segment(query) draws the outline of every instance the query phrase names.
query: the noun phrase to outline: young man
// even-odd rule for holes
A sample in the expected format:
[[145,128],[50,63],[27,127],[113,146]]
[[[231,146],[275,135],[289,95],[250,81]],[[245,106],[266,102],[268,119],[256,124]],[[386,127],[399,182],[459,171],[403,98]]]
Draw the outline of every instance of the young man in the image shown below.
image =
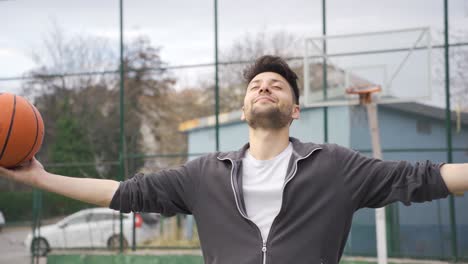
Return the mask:
[[446,197],[451,192],[468,191],[468,164],[434,164],[426,162],[413,165],[408,162],[389,162],[369,158],[351,150],[332,144],[303,143],[289,136],[289,127],[292,121],[299,118],[299,91],[297,85],[297,77],[282,58],[271,56],[262,56],[244,73],[248,84],[244,101],[242,118],[249,124],[249,143],[238,151],[214,153],[195,159],[178,168],[165,170],[146,175],[140,174],[122,183],[108,180],[73,178],[47,173],[37,159],[15,171],[0,168],[0,174],[8,178],[76,199],[126,212],[135,211],[158,212],[168,215],[178,213],[193,214],[196,220],[204,257],[206,263],[239,264],[338,263],[344,248],[354,212],[363,207],[381,207],[395,201],[400,201],[408,205],[412,202],[421,202]]

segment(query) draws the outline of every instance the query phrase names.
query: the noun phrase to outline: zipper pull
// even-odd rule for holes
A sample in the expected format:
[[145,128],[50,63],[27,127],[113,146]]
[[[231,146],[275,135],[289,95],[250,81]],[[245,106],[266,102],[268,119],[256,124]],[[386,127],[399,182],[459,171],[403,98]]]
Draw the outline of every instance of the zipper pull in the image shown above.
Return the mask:
[[263,257],[263,264],[266,264],[266,253],[267,249],[266,245],[266,241],[263,241],[262,247]]
[[267,249],[265,240],[264,242],[263,240],[262,248],[262,252],[265,253],[266,253]]

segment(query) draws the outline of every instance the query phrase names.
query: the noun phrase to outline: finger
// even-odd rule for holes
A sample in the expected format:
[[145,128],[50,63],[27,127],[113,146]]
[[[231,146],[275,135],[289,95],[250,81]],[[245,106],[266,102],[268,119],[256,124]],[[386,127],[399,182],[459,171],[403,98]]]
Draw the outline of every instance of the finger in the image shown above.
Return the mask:
[[7,171],[8,173],[8,169],[5,168],[0,166],[0,174],[2,174],[2,175],[6,173]]
[[20,168],[18,169],[22,168],[26,168],[32,165],[32,160],[26,160],[28,161],[24,161],[16,166],[15,169]]
[[41,167],[42,169],[42,166],[39,161],[36,160],[38,159],[33,158],[30,160],[24,161],[13,168],[12,169],[13,171],[26,170],[33,169],[37,167]]
[[13,174],[12,174],[11,170],[9,170],[3,167],[0,167],[0,175],[1,175],[8,178],[12,179],[13,178]]

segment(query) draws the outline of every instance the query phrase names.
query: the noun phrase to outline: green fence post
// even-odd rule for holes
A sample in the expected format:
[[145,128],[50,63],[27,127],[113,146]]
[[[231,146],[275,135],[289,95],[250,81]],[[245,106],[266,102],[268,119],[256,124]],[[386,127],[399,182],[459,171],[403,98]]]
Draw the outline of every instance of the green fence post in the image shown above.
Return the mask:
[[218,73],[219,69],[218,52],[218,9],[217,0],[214,0],[214,34],[215,44],[214,42],[215,48],[214,46],[215,52],[215,127],[216,143],[215,148],[216,146],[216,151],[219,151],[220,146],[219,145],[219,78]]
[[[323,39],[323,55],[324,53],[323,64],[323,97],[324,101],[328,100],[327,99],[327,88],[328,84],[327,79],[327,57],[326,59],[327,49],[326,41],[327,40]],[[323,107],[324,125],[324,142],[327,143],[328,141],[328,107]],[[322,32],[323,36],[327,36],[326,23],[326,0],[322,0]]]
[[[445,74],[445,100],[446,106],[445,110],[446,118],[446,127],[447,149],[448,147],[447,156],[447,162],[449,163],[453,162],[452,137],[451,107],[450,106],[450,80],[449,47],[449,41],[448,8],[448,0],[444,0],[444,40]],[[458,248],[456,228],[455,203],[453,195],[450,195],[449,200],[450,221],[451,225],[451,234],[452,256],[455,262],[459,261],[458,260]]]
[[396,257],[401,256],[400,247],[400,243],[399,220],[399,213],[398,204],[391,204],[385,207],[386,211],[386,220],[387,238],[388,250],[389,256]]
[[[36,235],[40,235],[40,214],[42,207],[42,191],[38,189],[34,188],[33,191],[33,199],[32,226],[32,230],[33,236],[32,240],[33,242],[36,237]],[[39,261],[39,255],[36,255],[36,249],[34,248],[31,253],[31,264],[33,264],[35,260]],[[30,244],[33,245],[35,244]]]
[[[37,210],[38,210],[37,206],[37,202],[38,200],[36,196],[37,196],[37,190],[35,189],[33,189],[33,193],[32,197],[33,201],[32,206],[32,225],[31,225],[33,237],[32,239],[34,240],[36,233],[35,231],[37,219]],[[31,255],[31,264],[34,264],[35,254],[35,250],[32,250]],[[33,245],[32,243],[31,245]]]
[[[124,147],[125,139],[124,118],[125,114],[124,103],[124,61],[123,30],[123,0],[119,0],[119,16],[120,24],[119,22],[120,34],[120,94],[120,143],[119,166],[119,176],[120,180],[124,180]],[[120,212],[120,237],[119,250],[122,254],[123,250],[123,216]]]

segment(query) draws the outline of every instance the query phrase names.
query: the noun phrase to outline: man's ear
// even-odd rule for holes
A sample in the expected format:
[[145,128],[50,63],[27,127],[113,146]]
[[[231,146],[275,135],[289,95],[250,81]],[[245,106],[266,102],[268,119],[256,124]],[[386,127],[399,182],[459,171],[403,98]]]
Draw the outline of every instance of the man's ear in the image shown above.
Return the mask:
[[300,117],[300,106],[298,104],[294,104],[293,107],[292,114],[292,118],[295,119],[299,119]]
[[242,111],[240,119],[243,121],[245,121],[245,116],[244,107],[242,107],[241,111],[242,109]]

